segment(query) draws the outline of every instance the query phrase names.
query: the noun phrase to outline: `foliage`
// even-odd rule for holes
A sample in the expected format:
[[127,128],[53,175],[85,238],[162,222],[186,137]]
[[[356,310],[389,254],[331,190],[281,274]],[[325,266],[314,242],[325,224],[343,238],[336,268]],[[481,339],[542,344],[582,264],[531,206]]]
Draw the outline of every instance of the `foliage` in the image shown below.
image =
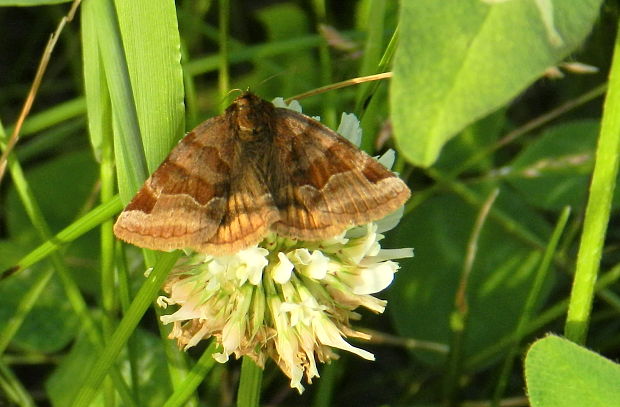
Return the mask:
[[[559,405],[618,405],[617,366],[609,361],[620,354],[618,278],[617,192],[618,79],[614,36],[619,16],[616,2],[594,0],[435,0],[259,1],[214,1],[83,0],[75,20],[66,24],[9,163],[0,191],[0,269],[15,271],[0,282],[0,405],[100,405],[227,405],[233,403],[241,372],[240,406],[257,404],[252,389],[261,389],[261,403],[275,405],[457,405],[467,401],[513,402],[543,407]],[[387,316],[364,315],[358,325],[373,332],[371,344],[359,343],[377,356],[374,363],[341,353],[341,359],[320,369],[321,377],[300,396],[272,363],[262,375],[248,363],[214,364],[207,344],[187,353],[179,351],[158,322],[159,310],[151,307],[162,282],[179,254],[144,252],[114,242],[111,220],[186,131],[219,112],[235,95],[228,90],[250,88],[264,98],[287,97],[348,79],[393,70],[393,79],[337,89],[301,100],[305,111],[333,127],[342,112],[355,112],[362,120],[364,148],[371,154],[397,149],[396,169],[414,191],[400,225],[386,237],[387,247],[414,247],[416,257],[402,261],[394,283],[382,296],[388,299]],[[33,78],[46,39],[71,6],[67,1],[0,0],[0,55],[0,147],[4,151]],[[576,62],[599,68],[593,74]],[[154,267],[145,280],[144,270]]]

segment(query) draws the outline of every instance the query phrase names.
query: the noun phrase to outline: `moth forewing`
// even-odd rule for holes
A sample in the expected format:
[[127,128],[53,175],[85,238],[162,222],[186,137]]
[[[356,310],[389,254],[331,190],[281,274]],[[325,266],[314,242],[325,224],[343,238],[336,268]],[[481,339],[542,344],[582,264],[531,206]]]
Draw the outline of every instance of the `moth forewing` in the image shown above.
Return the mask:
[[118,238],[139,246],[157,250],[189,249],[214,255],[229,254],[259,243],[270,230],[293,239],[318,240],[338,235],[346,228],[380,219],[400,207],[411,196],[408,187],[398,177],[337,133],[311,118],[288,109],[278,108],[250,93],[245,93],[234,101],[225,113],[201,124],[183,139],[147,181],[119,217],[113,229]]

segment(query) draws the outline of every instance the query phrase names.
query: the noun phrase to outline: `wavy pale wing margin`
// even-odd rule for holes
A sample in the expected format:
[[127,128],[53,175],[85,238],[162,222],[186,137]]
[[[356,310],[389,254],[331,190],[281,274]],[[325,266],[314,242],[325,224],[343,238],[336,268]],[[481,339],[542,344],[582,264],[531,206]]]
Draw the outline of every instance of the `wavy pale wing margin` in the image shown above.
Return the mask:
[[201,252],[231,253],[260,241],[267,232],[269,225],[277,220],[278,215],[266,186],[256,178],[256,174],[249,165],[239,162],[239,155],[227,122],[223,116],[218,116],[203,123],[185,137],[147,181],[119,217],[114,227],[116,237],[141,247],[165,251],[186,248]]
[[275,202],[280,211],[280,220],[271,227],[278,233],[286,236],[308,240],[318,240],[335,236],[349,227],[370,222],[384,217],[405,203],[411,194],[406,184],[390,171],[337,133],[309,117],[287,109],[276,108],[276,150],[280,164],[286,168],[285,163],[296,163],[290,169],[279,177],[279,184],[272,187]]

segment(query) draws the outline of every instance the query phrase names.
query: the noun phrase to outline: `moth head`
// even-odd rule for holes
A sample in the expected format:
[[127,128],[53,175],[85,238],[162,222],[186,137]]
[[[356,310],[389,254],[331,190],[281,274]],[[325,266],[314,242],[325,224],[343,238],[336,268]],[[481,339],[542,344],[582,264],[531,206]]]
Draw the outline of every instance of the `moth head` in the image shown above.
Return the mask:
[[233,126],[236,130],[236,132],[240,139],[247,142],[254,141],[258,141],[267,137],[270,135],[271,120],[274,107],[271,103],[263,100],[251,93],[247,92],[235,99],[232,105],[226,110],[232,110]]

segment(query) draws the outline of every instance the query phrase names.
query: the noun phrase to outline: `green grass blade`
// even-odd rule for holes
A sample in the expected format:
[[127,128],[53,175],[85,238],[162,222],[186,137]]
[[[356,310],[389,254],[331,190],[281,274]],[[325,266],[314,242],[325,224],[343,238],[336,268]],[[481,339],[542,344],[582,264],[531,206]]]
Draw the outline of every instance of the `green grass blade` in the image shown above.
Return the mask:
[[618,170],[618,157],[620,142],[620,33],[615,40],[614,52],[610,75],[608,91],[605,102],[600,134],[596,154],[595,165],[591,183],[581,239],[565,329],[565,333],[567,338],[579,344],[585,343],[591,311],[594,289],[596,281],[608,223]]
[[[323,41],[319,43],[319,57],[320,79],[322,85],[331,83],[333,80],[333,67],[332,60],[327,43]],[[336,96],[332,93],[327,93],[324,98],[323,107],[321,116],[322,120],[328,127],[335,128],[337,122],[336,119]],[[327,9],[325,0],[312,0],[312,6],[316,16],[317,24],[327,24]]]
[[215,362],[212,356],[216,348],[215,342],[212,342],[202,355],[185,379],[182,386],[176,389],[169,399],[166,402],[163,407],[167,407],[186,406],[188,400],[192,394],[204,380],[206,376],[214,366]]
[[108,0],[92,0],[84,3],[82,10],[83,14],[92,13],[92,18],[97,20],[96,34],[106,79],[109,89],[115,128],[115,144],[117,163],[117,168],[119,172],[119,189],[123,202],[128,202],[147,176],[147,168],[134,98],[131,87],[131,81],[115,10],[113,4]]
[[[88,6],[82,16],[83,65],[88,113],[88,120],[90,140],[96,157],[100,163],[100,181],[101,185],[100,198],[102,203],[108,202],[114,198],[115,178],[115,172],[111,106],[109,93],[98,44],[96,24],[96,17]],[[117,293],[115,282],[113,220],[109,219],[102,223],[100,230],[101,246],[100,303],[103,310],[102,325],[103,340],[104,345],[112,334],[115,325],[114,316],[118,314],[116,297]],[[113,384],[110,380],[106,380],[104,386],[104,396],[105,404],[114,405],[115,391]]]
[[[127,0],[115,0],[115,4],[128,70],[131,88],[149,172],[154,171],[167,155],[185,131],[184,113],[184,94],[183,75],[180,62],[181,58],[180,43],[175,5],[175,1]],[[122,143],[126,142],[124,133]],[[120,174],[121,179],[126,174]]]
[[[469,357],[465,362],[466,369],[471,370],[484,366],[499,355],[513,343],[514,339],[514,335],[510,334],[482,351]],[[568,300],[561,300],[549,307],[528,324],[523,334],[527,335],[531,334],[562,317],[568,308]],[[620,278],[620,265],[617,265],[609,271],[603,274],[596,284],[595,291],[599,292],[617,283]]]
[[[181,66],[181,48],[174,1],[154,2],[147,0],[128,1],[124,0],[114,0],[127,65],[132,99],[139,124],[143,147],[149,172],[153,172],[169,153],[172,148],[182,136],[185,129],[183,72]],[[141,185],[146,175],[123,170],[119,167],[119,187],[128,180],[139,179]],[[115,131],[115,144],[134,143],[126,134]],[[155,264],[156,254],[148,249],[143,251],[147,267]],[[133,160],[134,155],[125,156],[129,149],[117,149],[117,161]],[[174,388],[180,385],[174,377],[170,377]],[[131,195],[136,192],[136,188],[131,190]],[[126,204],[126,197],[122,196]]]
[[87,107],[89,135],[94,154],[99,162],[101,159],[101,151],[104,140],[104,135],[107,130],[111,131],[111,120],[110,93],[107,85],[103,63],[99,45],[99,41],[97,31],[97,16],[94,11],[93,3],[88,2],[83,5],[81,17],[81,26],[83,57],[83,69],[84,73],[85,97]]
[[[367,32],[367,37],[364,46],[363,58],[358,75],[359,77],[378,73],[379,62],[384,49],[384,23],[386,8],[386,3],[382,0],[371,0],[367,6],[368,14],[365,19],[367,24],[363,27]],[[372,85],[369,83],[359,84],[356,90],[356,106],[355,111],[359,112],[365,97],[368,93],[368,88]]]
[[[39,113],[30,115],[24,122],[23,126],[20,133],[21,138],[35,134],[68,120],[82,116],[86,110],[85,99],[80,97],[56,105]],[[13,126],[7,127],[7,133],[11,134],[13,130]]]
[[557,248],[569,218],[570,208],[566,207],[562,212],[557,222],[544,254],[525,304],[524,309],[514,333],[514,341],[504,361],[501,372],[499,376],[498,383],[494,392],[493,405],[499,407],[501,398],[504,394],[514,364],[515,358],[518,354],[520,341],[524,338],[527,326],[531,320],[535,310],[536,304],[540,302],[542,292],[543,284],[547,278],[551,269],[551,264]]
[[228,58],[229,52],[229,36],[230,14],[231,12],[229,0],[219,0],[219,54],[220,60],[218,82],[220,102],[220,111],[224,111],[227,104],[227,94],[230,88],[230,83],[229,62]]
[[32,407],[36,406],[34,401],[26,389],[6,364],[2,361],[0,361],[0,393],[3,394],[3,402],[7,403],[7,405],[18,405],[21,407]]
[[[64,258],[54,251],[51,251],[51,262],[53,266],[53,270],[57,272],[61,280],[69,302],[80,320],[84,330],[93,344],[97,347],[101,345],[101,338],[87,307],[86,302],[64,262]],[[52,242],[50,229],[26,180],[20,164],[12,153],[7,158],[8,168],[16,188],[32,223],[42,239],[47,241],[43,244]],[[11,320],[11,329],[7,330],[1,341],[7,344],[15,333],[34,304],[37,296],[42,291],[43,285],[49,280],[48,276],[42,276],[37,284],[30,290],[28,295],[20,302],[20,311]],[[127,405],[133,405],[119,373],[114,369],[112,373],[112,377],[119,392]],[[0,141],[6,137],[0,124]]]
[[15,313],[11,317],[3,326],[0,332],[0,355],[4,354],[4,353],[17,332],[22,325],[24,319],[34,306],[40,294],[46,287],[54,272],[54,271],[51,267],[43,272],[40,272],[33,281],[27,292],[20,300]]
[[[230,63],[238,63],[251,60],[276,56],[278,55],[300,50],[317,47],[323,40],[319,35],[313,35],[304,37],[289,39],[291,40],[262,44],[235,51],[231,51],[229,58]],[[219,55],[209,55],[209,56],[195,59],[186,63],[184,66],[187,73],[193,76],[215,71],[219,68],[220,59]]]
[[134,300],[101,354],[92,368],[88,372],[84,385],[80,388],[72,404],[74,407],[89,406],[97,393],[103,380],[131,335],[144,314],[158,293],[170,270],[176,262],[181,253],[177,251],[172,253],[165,253],[160,256],[159,260],[148,277],[139,290]]
[[115,196],[112,200],[95,208],[81,218],[65,228],[53,237],[45,242],[22,258],[16,265],[16,270],[22,270],[42,260],[57,250],[63,247],[68,243],[76,239],[97,226],[120,211],[123,207],[119,197]]

